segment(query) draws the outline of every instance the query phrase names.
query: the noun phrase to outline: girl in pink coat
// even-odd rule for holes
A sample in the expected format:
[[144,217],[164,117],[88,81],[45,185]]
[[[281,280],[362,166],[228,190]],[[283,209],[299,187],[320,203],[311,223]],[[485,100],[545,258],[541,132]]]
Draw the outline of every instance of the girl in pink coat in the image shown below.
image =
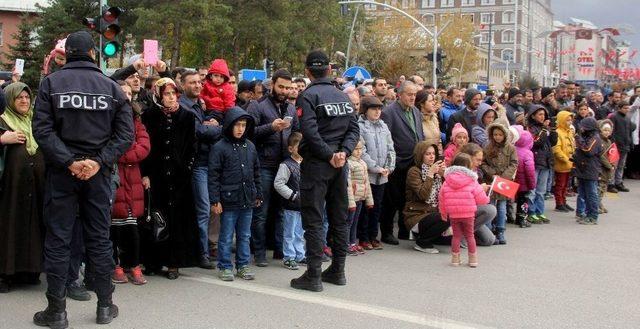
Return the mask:
[[443,220],[449,220],[453,231],[453,236],[451,244],[452,254],[452,259],[451,264],[454,266],[460,266],[460,243],[463,236],[465,237],[468,247],[469,267],[476,267],[478,263],[475,237],[474,236],[474,223],[476,210],[478,205],[484,205],[489,203],[489,197],[485,194],[488,187],[486,184],[479,185],[477,174],[471,170],[471,159],[469,155],[461,153],[456,156],[453,161],[451,166],[445,170],[445,181],[439,193],[439,210]]
[[516,224],[523,228],[532,226],[528,219],[528,196],[531,191],[535,190],[536,186],[536,178],[534,158],[533,152],[531,150],[533,146],[533,136],[521,126],[518,125],[513,127],[518,130],[520,137],[515,143],[516,150],[519,161],[516,173],[515,180],[519,185],[519,189],[516,198],[517,202],[516,217]]

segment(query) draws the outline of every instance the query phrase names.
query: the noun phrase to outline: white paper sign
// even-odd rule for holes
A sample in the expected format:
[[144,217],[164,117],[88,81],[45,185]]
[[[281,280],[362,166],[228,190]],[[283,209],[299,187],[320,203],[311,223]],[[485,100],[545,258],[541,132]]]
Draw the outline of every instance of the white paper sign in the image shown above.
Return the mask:
[[24,73],[24,66],[25,62],[24,59],[19,59],[18,57],[15,62],[15,67],[14,71],[16,74],[23,75]]

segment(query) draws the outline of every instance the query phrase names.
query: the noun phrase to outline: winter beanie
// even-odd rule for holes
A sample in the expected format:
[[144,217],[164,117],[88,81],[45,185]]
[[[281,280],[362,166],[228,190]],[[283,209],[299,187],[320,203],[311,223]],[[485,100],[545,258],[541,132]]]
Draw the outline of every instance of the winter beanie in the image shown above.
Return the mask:
[[468,137],[468,133],[467,131],[460,123],[456,123],[453,128],[452,131],[452,137],[455,139],[456,136],[461,133],[467,135]]

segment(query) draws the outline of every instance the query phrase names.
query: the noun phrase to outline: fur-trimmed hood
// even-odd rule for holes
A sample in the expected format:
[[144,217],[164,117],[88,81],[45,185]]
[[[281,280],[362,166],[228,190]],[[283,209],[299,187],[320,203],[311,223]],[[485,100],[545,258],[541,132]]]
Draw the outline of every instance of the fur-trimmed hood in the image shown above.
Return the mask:
[[445,170],[445,179],[448,183],[453,189],[459,189],[474,182],[477,182],[479,176],[475,172],[468,168],[461,166],[451,166]]

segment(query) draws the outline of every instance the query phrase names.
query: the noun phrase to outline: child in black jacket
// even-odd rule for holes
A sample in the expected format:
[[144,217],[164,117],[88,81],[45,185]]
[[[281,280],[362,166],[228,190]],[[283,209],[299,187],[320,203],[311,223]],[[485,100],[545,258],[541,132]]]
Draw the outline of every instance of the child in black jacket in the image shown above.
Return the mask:
[[234,231],[236,235],[236,276],[246,280],[253,280],[255,275],[249,268],[250,254],[249,240],[251,236],[251,224],[253,208],[260,206],[262,198],[259,171],[258,155],[254,144],[247,139],[247,134],[254,130],[254,120],[249,114],[239,107],[232,107],[225,116],[224,138],[215,144],[209,155],[208,169],[209,173],[208,181],[211,209],[214,214],[220,214],[221,225],[218,246],[218,259],[219,277],[224,281],[233,281],[234,277],[231,259],[231,247]]
[[596,225],[598,221],[599,200],[598,193],[598,180],[601,173],[601,165],[600,158],[602,151],[602,142],[599,135],[599,131],[597,123],[595,119],[591,117],[586,117],[580,123],[580,132],[576,139],[576,149],[573,160],[575,168],[574,176],[578,178],[578,197],[576,211],[578,218],[578,223],[588,225]]

